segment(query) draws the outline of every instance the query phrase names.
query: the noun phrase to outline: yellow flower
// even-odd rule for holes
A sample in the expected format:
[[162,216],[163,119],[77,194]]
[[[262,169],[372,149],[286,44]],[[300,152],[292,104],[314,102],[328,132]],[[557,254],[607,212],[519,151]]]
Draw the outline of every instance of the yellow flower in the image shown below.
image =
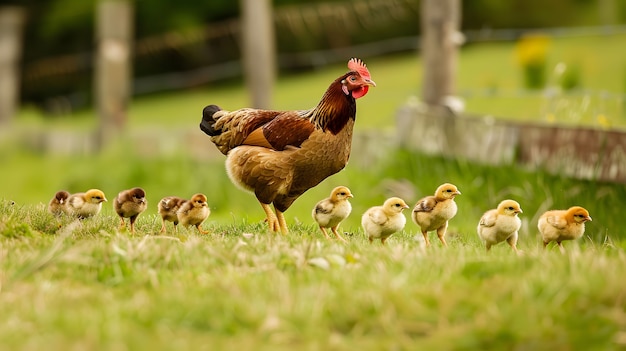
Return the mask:
[[549,43],[549,37],[545,35],[537,34],[523,36],[517,43],[516,48],[517,61],[522,66],[526,66],[545,62],[546,58],[547,50]]

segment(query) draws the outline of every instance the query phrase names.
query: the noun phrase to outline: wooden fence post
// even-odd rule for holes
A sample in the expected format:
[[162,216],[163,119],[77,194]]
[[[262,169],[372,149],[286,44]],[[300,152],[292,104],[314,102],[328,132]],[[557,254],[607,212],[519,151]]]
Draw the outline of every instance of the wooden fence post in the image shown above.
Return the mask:
[[421,0],[421,9],[422,45],[421,49],[424,65],[423,88],[423,101],[430,106],[443,106],[445,96],[455,95],[457,54],[459,42],[460,10],[460,0]]
[[274,26],[273,21],[271,0],[241,0],[242,33],[244,70],[249,92],[252,97],[252,107],[269,109],[271,107],[272,101],[272,95],[276,72],[276,60]]
[[24,12],[21,7],[13,6],[0,7],[0,125],[5,126],[9,124],[12,120],[19,104],[19,91],[20,87],[19,78],[19,61],[21,56],[22,38],[22,32],[24,20]]
[[98,4],[96,14],[96,36],[95,40],[97,48],[95,67],[95,94],[97,111],[100,119],[99,142],[101,146],[114,135],[122,131],[126,123],[128,106],[131,95],[131,44],[133,29],[133,9],[131,1],[119,0],[100,0]]

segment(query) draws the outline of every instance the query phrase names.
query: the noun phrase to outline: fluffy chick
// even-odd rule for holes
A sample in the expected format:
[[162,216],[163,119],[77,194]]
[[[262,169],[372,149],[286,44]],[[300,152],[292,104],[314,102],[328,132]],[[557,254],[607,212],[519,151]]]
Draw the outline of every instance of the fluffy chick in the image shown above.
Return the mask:
[[544,248],[552,241],[556,241],[562,253],[564,251],[561,241],[568,240],[572,240],[580,238],[584,234],[585,228],[585,222],[592,221],[588,211],[584,208],[579,206],[574,206],[566,210],[553,210],[545,212],[539,219],[538,224],[538,229],[541,234]]
[[428,196],[423,198],[418,201],[413,209],[412,216],[413,221],[419,226],[425,240],[426,246],[430,246],[430,242],[428,236],[428,232],[436,230],[439,238],[443,245],[447,246],[445,236],[448,225],[448,221],[456,215],[457,211],[457,206],[454,200],[455,196],[462,194],[455,185],[448,183],[444,183],[438,187],[433,196]]
[[70,193],[66,191],[63,190],[56,192],[55,196],[51,199],[48,205],[48,211],[52,214],[56,216],[60,216],[63,214],[68,212],[67,203],[68,198],[70,197]]
[[80,219],[84,219],[98,214],[102,207],[102,202],[108,201],[107,200],[104,193],[98,189],[91,189],[83,193],[76,193],[69,196],[67,203],[68,209],[68,213]]
[[139,215],[146,210],[147,204],[146,193],[142,188],[137,187],[130,189],[121,191],[114,200],[113,207],[115,211],[121,219],[121,228],[125,228],[125,222],[124,218],[129,218],[130,224],[130,232],[134,234],[134,223]]
[[485,243],[487,252],[494,245],[506,240],[507,242],[515,252],[518,252],[517,246],[518,236],[518,232],[521,227],[522,222],[518,215],[523,212],[519,203],[513,200],[508,199],[500,202],[496,209],[490,210],[484,213],[479,222],[477,228],[478,235]]
[[177,225],[179,221],[177,213],[180,208],[186,200],[179,197],[174,196],[170,196],[164,198],[159,201],[158,206],[158,212],[162,219],[162,226],[160,232],[163,233],[166,231],[166,221],[170,221],[174,223],[174,227],[177,231]]
[[319,226],[324,235],[327,239],[331,239],[324,228],[330,228],[334,235],[341,241],[346,242],[346,241],[337,231],[339,224],[348,217],[352,209],[350,202],[348,200],[354,196],[346,186],[338,186],[332,190],[329,197],[318,202],[312,212],[312,216]]
[[178,221],[184,226],[195,226],[201,234],[208,234],[208,231],[204,231],[200,226],[208,217],[210,214],[210,210],[207,203],[207,197],[203,194],[199,193],[194,195],[193,195],[191,199],[183,203],[179,210],[177,211]]
[[409,207],[403,200],[397,197],[393,197],[386,200],[382,206],[376,206],[369,209],[363,214],[361,224],[371,244],[374,239],[380,239],[382,244],[384,244],[387,238],[394,233],[403,229],[406,223],[406,219],[402,212],[404,209],[408,209]]

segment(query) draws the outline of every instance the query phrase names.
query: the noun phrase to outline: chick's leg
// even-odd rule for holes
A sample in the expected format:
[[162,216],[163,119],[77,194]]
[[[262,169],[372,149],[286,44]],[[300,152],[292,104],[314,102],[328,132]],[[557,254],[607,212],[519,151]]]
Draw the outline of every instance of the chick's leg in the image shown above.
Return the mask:
[[210,231],[203,230],[201,227],[201,223],[198,223],[197,225],[196,223],[196,227],[201,234],[208,234],[209,232]]
[[120,230],[124,230],[125,228],[125,224],[124,217],[121,217],[120,215],[120,221],[121,219],[120,226]]
[[166,223],[165,219],[162,219],[162,226],[160,232],[161,233],[165,233],[166,231]]
[[327,233],[325,228],[321,226],[319,226],[319,227],[323,233],[326,239],[330,239],[329,235]]
[[507,238],[507,243],[510,245],[514,252],[518,253],[518,250],[516,245],[518,240],[518,236],[517,232]]
[[335,236],[341,241],[345,243],[347,243],[347,241],[339,234],[337,230],[338,226],[337,224],[337,226],[331,227],[331,229]]
[[276,216],[272,211],[269,204],[267,204],[261,203],[261,205],[266,214],[266,219],[270,230],[275,232],[279,230],[279,224],[278,220]]
[[447,224],[437,229],[437,234],[444,247],[447,247],[447,243],[445,239],[445,236],[447,228]]
[[427,247],[431,246],[430,245],[430,242],[428,236],[428,232],[426,231],[422,231],[422,232],[426,246]]
[[276,214],[278,221],[281,233],[284,235],[288,234],[288,230],[285,218],[283,212],[282,212],[275,208]]

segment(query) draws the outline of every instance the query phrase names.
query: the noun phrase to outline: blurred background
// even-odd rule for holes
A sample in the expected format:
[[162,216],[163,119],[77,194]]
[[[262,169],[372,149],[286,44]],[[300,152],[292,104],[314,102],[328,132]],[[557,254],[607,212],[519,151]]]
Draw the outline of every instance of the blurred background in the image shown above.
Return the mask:
[[[327,193],[338,181],[349,182],[359,171],[383,164],[390,150],[407,149],[427,155],[490,165],[517,165],[581,179],[626,183],[626,104],[626,2],[615,0],[444,0],[213,0],[209,1],[39,0],[0,1],[0,159],[6,167],[0,179],[0,196],[22,202],[45,202],[60,188],[75,192],[100,186],[111,199],[122,188],[144,185],[155,208],[160,196],[206,192],[219,218],[237,213],[237,192],[224,175],[223,157],[197,128],[204,105],[217,104],[223,108],[260,107],[279,109],[305,109],[315,105],[330,82],[345,71],[348,58],[359,57],[366,62],[378,86],[360,101],[353,159],[346,175],[325,183],[304,205],[300,213],[303,222],[313,198]],[[442,179],[423,178],[418,167],[383,183],[380,194],[402,191],[412,198],[431,193]],[[456,182],[475,185],[475,176]],[[456,174],[442,170],[440,176],[451,178]],[[250,195],[251,213],[258,212]]]

